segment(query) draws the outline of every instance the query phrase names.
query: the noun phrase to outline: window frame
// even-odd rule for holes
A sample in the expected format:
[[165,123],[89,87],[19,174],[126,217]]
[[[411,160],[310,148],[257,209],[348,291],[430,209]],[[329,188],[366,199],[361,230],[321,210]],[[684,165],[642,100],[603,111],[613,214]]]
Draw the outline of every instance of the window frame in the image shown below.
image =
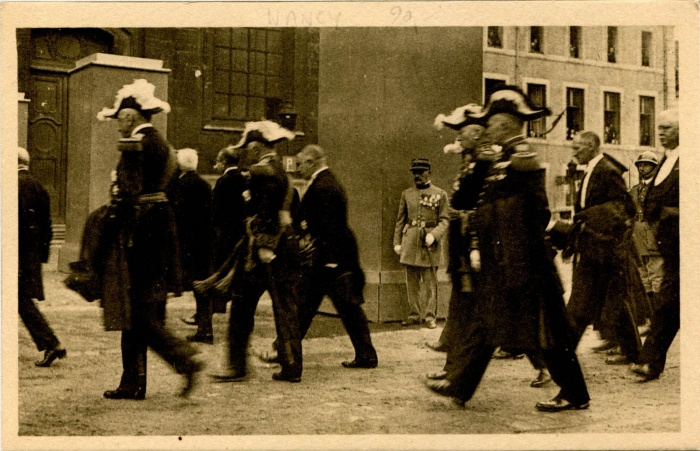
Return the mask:
[[[645,147],[656,148],[656,120],[658,116],[657,112],[658,104],[658,92],[641,91],[637,91],[637,104],[638,102],[637,115],[639,132],[638,135],[639,139],[638,142],[640,147]],[[642,144],[642,114],[643,98],[652,99],[653,101],[653,106],[651,116],[652,121],[650,127],[650,134],[649,132],[650,139],[649,144]]]
[[[522,80],[522,88],[526,95],[530,96],[530,86],[542,86],[544,89],[544,103],[543,107],[547,107],[550,103],[550,81],[546,79],[532,78],[524,77]],[[530,136],[532,123],[541,123],[543,133],[547,128],[546,116],[533,121],[528,121],[526,127],[526,138],[546,140],[548,135],[538,136]]]
[[569,112],[570,108],[568,100],[569,96],[568,94],[570,89],[575,89],[583,91],[583,104],[581,108],[581,127],[577,132],[585,130],[586,123],[585,118],[585,113],[588,108],[588,98],[589,87],[587,84],[573,83],[563,83],[563,104],[566,108],[565,121],[566,126],[564,130],[564,135],[565,141],[571,141],[575,133],[569,137]]
[[482,75],[482,105],[485,105],[486,101],[488,97],[486,94],[486,80],[495,80],[503,82],[505,84],[509,84],[510,77],[507,75],[494,73],[490,73],[484,72]]
[[[529,26],[529,45],[528,52],[538,54],[544,54],[544,26]],[[533,30],[537,28],[539,37],[538,42],[537,48],[535,51],[533,48]]]
[[[582,38],[583,28],[580,26],[569,26],[569,57],[576,59],[582,59]],[[576,56],[572,55],[574,47],[574,43],[572,43],[572,32],[576,29],[576,40],[575,47],[577,55]]]
[[[641,32],[641,36],[640,55],[641,59],[640,63],[642,67],[654,67],[653,60],[653,42],[654,40],[653,31],[643,30]],[[648,43],[649,44],[645,45],[645,36],[648,36]],[[645,56],[646,58],[646,64],[645,64]]]
[[[601,136],[601,144],[606,145],[622,145],[622,112],[624,109],[624,92],[622,88],[601,86],[600,88],[601,94],[601,102],[603,115],[602,118],[602,124],[603,136]],[[618,108],[616,116],[615,125],[617,129],[617,136],[616,138],[617,142],[608,142],[605,129],[606,125],[606,116],[608,112],[616,112],[613,110],[608,110],[606,103],[606,94],[614,94],[618,96]]]
[[[504,47],[503,42],[504,44],[504,27],[500,26],[486,26],[486,45],[488,48],[503,49]],[[496,46],[490,44],[490,30],[495,29],[498,34],[499,42],[500,45]]]
[[[614,64],[618,63],[618,59],[619,50],[618,46],[619,40],[619,30],[617,26],[607,26],[606,29],[606,61],[609,63]],[[611,53],[610,51],[611,47],[613,51],[612,54],[612,61],[611,58]],[[611,36],[612,38],[612,46],[611,43]]]

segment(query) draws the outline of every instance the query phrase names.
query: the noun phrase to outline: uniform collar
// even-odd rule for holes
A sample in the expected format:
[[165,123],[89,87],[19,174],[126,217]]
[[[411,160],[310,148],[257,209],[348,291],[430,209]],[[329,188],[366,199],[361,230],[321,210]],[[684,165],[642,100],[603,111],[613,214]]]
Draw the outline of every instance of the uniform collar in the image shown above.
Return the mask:
[[151,127],[152,129],[153,125],[150,123],[145,123],[137,126],[133,129],[131,133],[131,137],[135,137],[138,133],[141,130],[145,128]]
[[223,172],[223,174],[225,174],[230,171],[239,169],[238,168],[238,166],[229,166],[231,167],[227,167]]
[[310,178],[310,182],[314,182],[312,181],[323,171],[328,169],[328,166],[323,166],[312,174]]

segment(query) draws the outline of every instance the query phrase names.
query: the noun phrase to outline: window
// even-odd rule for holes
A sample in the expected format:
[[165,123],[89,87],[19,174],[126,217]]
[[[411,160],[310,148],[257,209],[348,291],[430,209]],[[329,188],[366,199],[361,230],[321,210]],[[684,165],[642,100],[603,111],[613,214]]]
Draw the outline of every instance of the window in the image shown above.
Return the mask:
[[567,127],[567,131],[566,140],[572,140],[575,134],[583,130],[584,124],[584,90],[576,88],[567,88],[567,109],[566,113]]
[[239,126],[247,120],[259,120],[263,118],[277,118],[284,100],[289,100],[293,81],[293,74],[289,68],[288,56],[293,54],[293,47],[289,47],[289,42],[293,46],[293,29],[291,37],[288,31],[280,29],[235,28],[214,28],[207,31],[209,53],[207,62],[210,69],[205,89],[205,121],[218,125]]
[[640,146],[655,146],[655,97],[640,96]]
[[487,30],[487,43],[488,47],[502,48],[503,27],[493,27],[489,26]]
[[569,28],[569,56],[573,58],[580,58],[581,36],[581,27],[573,26]]
[[611,144],[620,144],[620,94],[613,92],[604,92],[604,143]]
[[500,86],[506,84],[504,80],[486,78],[484,81],[484,104],[493,92]]
[[607,40],[608,54],[607,58],[608,62],[612,63],[616,63],[617,41],[617,27],[607,27]]
[[530,27],[530,53],[542,53],[543,27]]
[[642,66],[649,67],[651,66],[651,56],[652,52],[653,36],[651,32],[642,31],[642,37],[641,60]]
[[[546,85],[538,84],[527,84],[527,92],[530,102],[536,107],[546,107]],[[527,136],[537,138],[544,138],[544,133],[546,129],[546,118],[543,117],[538,119],[528,122],[527,127]]]

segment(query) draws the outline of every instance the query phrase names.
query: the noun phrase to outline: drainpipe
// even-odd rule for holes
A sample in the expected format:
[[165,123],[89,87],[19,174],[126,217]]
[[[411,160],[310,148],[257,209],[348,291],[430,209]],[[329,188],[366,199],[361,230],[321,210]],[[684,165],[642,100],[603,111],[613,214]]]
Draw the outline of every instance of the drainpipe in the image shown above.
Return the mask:
[[519,86],[519,68],[518,64],[519,48],[519,33],[520,27],[516,26],[515,29],[515,44],[514,67],[514,78],[512,84],[518,86]]
[[667,33],[667,29],[664,25],[662,28],[662,35],[663,41],[662,45],[663,51],[663,56],[662,60],[663,68],[663,98],[664,110],[668,108],[668,77],[669,73],[668,66],[668,56]]

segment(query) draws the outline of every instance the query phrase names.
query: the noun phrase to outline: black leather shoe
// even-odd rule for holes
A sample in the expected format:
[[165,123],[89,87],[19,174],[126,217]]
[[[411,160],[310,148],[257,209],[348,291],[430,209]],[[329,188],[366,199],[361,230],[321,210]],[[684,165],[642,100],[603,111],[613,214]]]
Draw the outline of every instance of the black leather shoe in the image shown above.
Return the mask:
[[187,342],[198,342],[208,344],[213,344],[214,339],[213,338],[213,334],[208,334],[196,333],[194,334],[186,337]]
[[180,318],[182,322],[188,325],[198,326],[198,323],[196,314],[189,318],[182,317]]
[[188,397],[197,385],[199,381],[199,373],[203,370],[204,366],[203,362],[193,360],[188,370],[184,374],[186,380],[185,385],[182,390],[180,394],[181,397],[186,398]]
[[616,347],[617,343],[614,342],[609,340],[603,340],[603,342],[599,345],[591,348],[592,351],[596,353],[605,353],[610,350]]
[[425,384],[427,388],[436,393],[443,396],[449,397],[453,396],[449,392],[451,386],[451,382],[445,378],[441,380],[428,380]]
[[407,320],[401,322],[402,327],[403,326],[407,326],[420,325],[421,323],[419,319],[412,318],[408,318]]
[[301,377],[297,376],[293,376],[285,374],[282,372],[277,372],[272,374],[272,379],[278,381],[285,381],[293,383],[297,383],[301,382]]
[[629,369],[641,378],[639,382],[646,382],[657,379],[659,378],[661,373],[658,373],[650,370],[649,364],[633,364]]
[[568,410],[578,410],[587,409],[589,406],[589,401],[581,404],[575,404],[568,401],[562,398],[556,397],[550,400],[536,403],[536,408],[538,411],[549,412],[558,412]]
[[344,361],[341,363],[343,367],[348,368],[363,368],[367,369],[376,368],[379,363],[375,360],[360,360],[356,359],[351,361]]
[[446,378],[447,374],[447,372],[443,370],[443,371],[434,372],[426,374],[426,378],[430,380],[441,380]]
[[247,379],[247,375],[245,372],[233,371],[228,371],[228,372],[217,374],[210,374],[210,376],[214,382],[218,383],[235,382],[242,382]]
[[127,389],[120,387],[115,390],[109,390],[104,392],[103,397],[109,399],[115,399],[117,400],[122,399],[141,400],[145,400],[145,395],[146,389],[142,387],[134,389]]
[[540,371],[537,377],[537,378],[531,381],[530,386],[534,388],[539,388],[548,385],[552,380],[551,376],[550,375],[547,371],[541,370]]
[[605,359],[605,363],[609,365],[628,365],[632,363],[634,363],[626,356],[622,355],[618,354],[620,355],[612,355],[608,357]]
[[497,359],[521,359],[525,357],[525,354],[515,354],[505,351],[501,349],[499,349],[492,354],[492,358]]
[[58,359],[62,359],[66,357],[67,353],[65,349],[58,347],[46,350],[44,356],[44,357],[41,361],[35,362],[35,365],[39,367],[48,367],[52,364],[54,360]]
[[426,347],[438,352],[448,352],[447,345],[438,341],[439,342],[430,343],[432,342],[427,342],[425,343]]

